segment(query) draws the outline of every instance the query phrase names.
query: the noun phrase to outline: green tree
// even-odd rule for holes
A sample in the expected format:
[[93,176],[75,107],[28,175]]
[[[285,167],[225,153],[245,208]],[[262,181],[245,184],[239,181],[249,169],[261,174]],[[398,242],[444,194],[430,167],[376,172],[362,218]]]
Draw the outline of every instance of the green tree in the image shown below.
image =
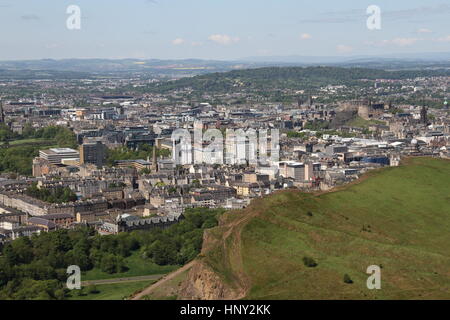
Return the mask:
[[100,266],[101,270],[110,274],[123,272],[127,269],[126,268],[123,258],[112,254],[104,254],[101,259]]
[[347,274],[345,274],[343,278],[344,283],[348,284],[352,284],[353,282],[353,281],[349,275]]
[[316,261],[312,258],[310,257],[306,257],[306,256],[302,258],[304,265],[311,268],[316,267],[317,265]]

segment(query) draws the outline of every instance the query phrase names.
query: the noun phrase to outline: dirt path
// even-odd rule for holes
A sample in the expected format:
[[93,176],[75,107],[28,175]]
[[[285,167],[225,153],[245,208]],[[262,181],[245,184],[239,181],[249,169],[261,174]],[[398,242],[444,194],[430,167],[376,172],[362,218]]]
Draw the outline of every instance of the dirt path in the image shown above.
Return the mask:
[[[236,253],[241,265],[241,269],[244,267],[242,267],[241,240],[241,232],[246,223],[261,212],[257,211],[246,215],[240,218],[225,225],[223,225],[229,229],[224,233],[222,240],[223,246],[226,242],[226,239],[231,236],[234,231],[237,235],[237,241],[239,248]],[[162,286],[177,276],[193,267],[197,260],[194,260],[189,263],[173,272],[165,276],[157,282],[151,285],[142,291],[130,298],[130,300],[140,300],[144,297],[151,294],[158,288]],[[242,291],[237,299],[243,299],[246,295],[249,288],[248,281],[247,277],[244,272],[239,272],[238,276],[241,280],[244,287]]]
[[164,274],[159,274],[155,275],[142,276],[130,277],[122,278],[104,279],[96,280],[82,281],[81,284],[83,286],[95,285],[106,284],[122,283],[127,282],[136,282],[140,281],[157,280],[164,276]]
[[195,261],[191,261],[191,262],[171,273],[165,276],[157,282],[153,284],[134,296],[129,300],[139,300],[146,296],[150,294],[156,289],[160,287],[177,276],[186,271],[192,267]]
[[222,247],[223,245],[226,252],[227,239],[234,234],[236,237],[234,241],[236,248],[233,252],[235,254],[239,264],[240,271],[236,271],[236,275],[239,279],[241,289],[237,296],[234,300],[240,300],[245,298],[250,288],[250,283],[249,278],[244,271],[243,263],[242,248],[242,242],[241,235],[244,228],[247,224],[252,219],[258,216],[261,212],[255,206],[251,212],[243,215],[243,216],[223,226],[229,228],[224,233],[222,239]]

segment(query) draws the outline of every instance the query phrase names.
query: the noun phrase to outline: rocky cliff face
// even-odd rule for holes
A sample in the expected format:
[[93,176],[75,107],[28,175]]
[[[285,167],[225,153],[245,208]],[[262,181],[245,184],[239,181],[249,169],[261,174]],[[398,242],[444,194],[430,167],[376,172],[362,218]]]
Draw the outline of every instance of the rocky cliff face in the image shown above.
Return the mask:
[[[206,230],[204,234],[202,253],[195,261],[186,279],[182,284],[178,296],[179,299],[206,300],[236,300],[244,298],[247,292],[246,288],[250,287],[246,283],[246,277],[242,271],[240,252],[238,245],[239,241],[235,234],[240,233],[238,226],[242,220],[240,219],[225,223],[224,219],[220,219],[219,226],[212,230]],[[223,256],[222,260],[214,269],[207,256],[212,252],[218,252]],[[222,272],[226,272],[230,278],[228,281],[224,281]],[[229,239],[235,239],[235,241],[226,241]],[[222,269],[217,272],[216,268]],[[246,217],[242,215],[242,218]]]
[[188,275],[187,279],[183,282],[178,298],[184,300],[236,300],[241,298],[246,294],[241,290],[237,290],[230,287],[223,282],[221,278],[204,263],[200,260],[197,260]]

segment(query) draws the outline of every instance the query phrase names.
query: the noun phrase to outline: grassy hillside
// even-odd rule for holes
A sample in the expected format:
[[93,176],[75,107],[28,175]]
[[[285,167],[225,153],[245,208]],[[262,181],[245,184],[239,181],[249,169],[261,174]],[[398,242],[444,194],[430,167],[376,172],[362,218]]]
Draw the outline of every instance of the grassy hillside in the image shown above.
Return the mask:
[[[291,191],[278,193],[257,201],[242,212],[231,212],[224,215],[221,227],[209,230],[201,261],[217,273],[228,287],[245,289],[245,298],[254,299],[420,299],[437,298],[450,299],[450,161],[426,158],[413,158],[400,167],[383,169],[371,172],[357,183],[342,188],[334,192],[314,195]],[[366,286],[367,277],[366,268],[373,264],[381,266],[382,290],[368,290]],[[307,267],[302,260],[306,257],[311,258],[317,263],[317,267]],[[353,280],[352,284],[343,283],[345,273]]]
[[372,125],[377,125],[381,124],[382,125],[386,124],[386,122],[377,120],[366,120],[359,116],[357,116],[355,117],[346,123],[347,126],[363,128],[367,128]]

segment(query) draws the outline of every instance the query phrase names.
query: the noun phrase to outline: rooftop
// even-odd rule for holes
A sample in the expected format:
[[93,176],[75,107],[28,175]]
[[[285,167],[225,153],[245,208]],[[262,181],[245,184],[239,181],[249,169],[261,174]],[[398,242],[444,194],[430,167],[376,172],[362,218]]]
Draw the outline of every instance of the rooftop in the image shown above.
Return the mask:
[[77,152],[79,151],[69,148],[51,148],[53,149],[48,149],[51,151],[55,153],[72,153]]

